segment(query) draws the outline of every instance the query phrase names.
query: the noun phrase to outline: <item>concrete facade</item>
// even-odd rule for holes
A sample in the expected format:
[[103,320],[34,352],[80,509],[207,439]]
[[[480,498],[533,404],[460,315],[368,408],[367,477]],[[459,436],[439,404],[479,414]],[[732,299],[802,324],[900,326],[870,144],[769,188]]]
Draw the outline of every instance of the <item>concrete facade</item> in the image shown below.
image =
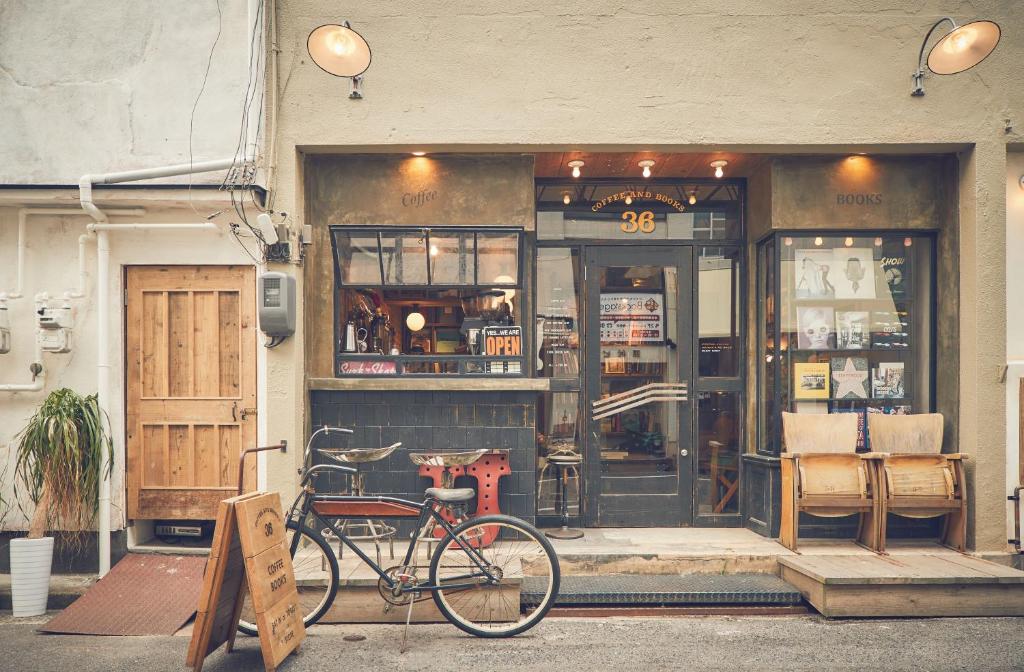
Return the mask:
[[[422,1],[395,3],[355,1],[340,8],[328,0],[280,0],[266,3],[276,17],[277,75],[269,78],[265,127],[275,143],[263,143],[263,165],[276,210],[286,216],[293,243],[304,222],[304,155],[308,153],[403,153],[415,150],[499,153],[572,150],[733,151],[779,154],[954,153],[958,156],[959,356],[959,449],[968,455],[972,495],[968,545],[980,551],[1006,550],[1006,486],[1015,480],[1014,393],[1000,381],[1008,357],[1024,358],[1024,332],[1008,280],[1020,272],[1012,243],[1020,240],[1024,203],[1012,186],[1024,167],[1008,150],[1024,142],[1024,92],[1017,73],[1024,54],[1024,21],[1014,0],[895,3],[867,0],[836,5],[795,0],[677,3],[662,1],[628,5],[603,0],[555,4],[531,0],[487,6]],[[62,70],[40,55],[51,18],[27,2],[0,5],[0,101],[0,184],[75,184],[82,173],[188,161],[188,119],[216,30],[217,12],[212,3],[181,9],[157,4],[61,5],[59,17],[78,22],[67,47],[89,55]],[[246,82],[246,5],[239,0],[223,1],[223,29],[197,115],[192,141],[194,159],[228,157],[235,149]],[[260,435],[302,446],[308,423],[302,304],[295,336],[260,355]],[[947,14],[961,22],[983,17],[1001,23],[1004,37],[995,54],[973,70],[953,77],[928,76],[923,99],[908,95],[920,41],[933,22]],[[322,23],[348,19],[372,46],[374,59],[365,79],[363,100],[348,100],[348,82],[330,77],[309,60],[305,45],[309,31]],[[116,263],[239,263],[241,251],[222,233],[215,244],[200,247],[186,240],[158,241],[151,236],[134,242],[117,242]],[[73,284],[76,226],[53,219],[32,229],[34,244],[50,247],[51,255],[32,271],[29,293]],[[95,364],[85,301],[75,351],[59,360],[47,389],[56,384],[85,385]],[[301,451],[264,458],[261,482],[290,496]],[[1,446],[41,397],[0,395]],[[11,284],[12,210],[0,212],[0,285]],[[20,335],[16,350],[0,359],[3,382],[21,381],[26,341]],[[179,198],[172,205],[146,208],[159,218],[189,213]],[[25,206],[28,196],[0,192],[9,207]],[[295,263],[271,266],[295,274],[303,297],[302,272]],[[123,372],[114,376],[115,389],[123,389]],[[123,434],[123,414],[111,419]],[[123,465],[123,439],[114,446]],[[31,319],[24,304],[18,324]],[[110,332],[120,334],[121,315]],[[221,208],[210,203],[201,216]]]

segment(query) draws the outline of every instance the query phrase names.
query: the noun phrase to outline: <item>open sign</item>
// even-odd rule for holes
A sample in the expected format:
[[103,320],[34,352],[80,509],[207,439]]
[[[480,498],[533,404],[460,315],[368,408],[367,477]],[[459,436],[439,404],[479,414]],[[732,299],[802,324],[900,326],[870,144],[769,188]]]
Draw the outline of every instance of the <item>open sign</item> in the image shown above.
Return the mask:
[[506,326],[498,327],[492,326],[484,328],[483,332],[484,348],[484,354],[488,356],[522,356],[522,326]]

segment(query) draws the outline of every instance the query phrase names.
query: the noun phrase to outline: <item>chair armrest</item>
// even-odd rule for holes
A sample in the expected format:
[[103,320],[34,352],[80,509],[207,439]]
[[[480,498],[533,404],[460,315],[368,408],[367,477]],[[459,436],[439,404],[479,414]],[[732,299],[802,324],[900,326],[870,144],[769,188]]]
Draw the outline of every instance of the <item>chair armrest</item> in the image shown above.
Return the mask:
[[889,457],[890,453],[876,452],[868,452],[859,454],[862,459],[872,460],[876,460],[880,459],[883,460]]
[[961,461],[969,459],[968,455],[960,453],[941,454],[948,460],[959,460]]

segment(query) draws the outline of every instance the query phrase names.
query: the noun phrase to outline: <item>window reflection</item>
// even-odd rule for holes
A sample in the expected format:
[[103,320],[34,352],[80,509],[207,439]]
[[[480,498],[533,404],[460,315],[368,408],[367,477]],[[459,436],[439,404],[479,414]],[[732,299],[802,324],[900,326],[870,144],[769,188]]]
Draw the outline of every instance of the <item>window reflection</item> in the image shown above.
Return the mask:
[[718,392],[700,393],[698,408],[698,476],[697,495],[698,514],[730,514],[738,512],[739,498],[738,494],[739,474],[739,399],[736,393]]
[[699,376],[733,377],[738,375],[739,351],[738,280],[739,250],[734,248],[703,248],[698,259],[698,292]]

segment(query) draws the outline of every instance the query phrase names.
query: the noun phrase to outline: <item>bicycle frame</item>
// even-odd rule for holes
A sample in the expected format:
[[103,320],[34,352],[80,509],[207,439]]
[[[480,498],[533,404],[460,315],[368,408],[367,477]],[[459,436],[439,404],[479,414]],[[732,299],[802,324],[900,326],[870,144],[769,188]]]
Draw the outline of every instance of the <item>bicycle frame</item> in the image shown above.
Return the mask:
[[[453,528],[440,513],[441,503],[431,499],[419,502],[384,496],[321,495],[305,483],[318,469],[326,467],[332,470],[349,470],[332,465],[320,465],[307,471],[302,490],[289,510],[287,520],[294,520],[301,527],[310,516],[318,525],[315,529],[328,528],[393,590],[398,587],[400,593],[446,590],[477,587],[479,583],[446,583],[442,586],[426,583],[413,586],[405,586],[397,582],[338,527],[333,522],[338,520],[366,518],[361,514],[326,516],[314,511],[314,504],[318,502],[388,504],[418,509],[419,514],[415,530],[400,566],[405,567],[410,566],[420,540],[420,536],[431,519],[447,533],[439,542],[450,536],[483,574],[489,584],[496,585],[501,581],[491,571],[488,563],[477,550],[453,534]],[[294,557],[301,536],[297,534],[293,537],[290,554]],[[472,578],[473,574],[448,578],[456,580]],[[377,515],[382,518],[400,518],[404,516]]]

